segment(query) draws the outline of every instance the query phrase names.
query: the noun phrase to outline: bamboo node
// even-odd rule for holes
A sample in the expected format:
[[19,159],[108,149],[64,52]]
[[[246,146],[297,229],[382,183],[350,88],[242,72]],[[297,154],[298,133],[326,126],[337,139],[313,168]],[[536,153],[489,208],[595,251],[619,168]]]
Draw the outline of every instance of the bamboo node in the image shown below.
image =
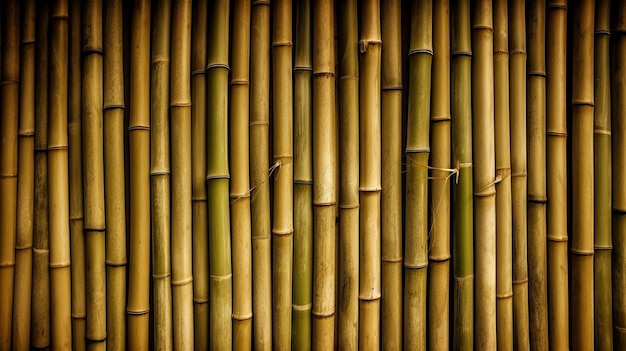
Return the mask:
[[593,256],[595,255],[595,251],[581,250],[573,248],[571,248],[570,251],[573,255],[580,256]]
[[232,315],[232,319],[236,321],[244,321],[251,320],[253,316],[253,314],[251,313],[249,313],[241,315],[237,315],[233,313]]
[[192,202],[205,202],[207,201],[207,197],[206,196],[202,196],[200,197],[192,197]]
[[312,304],[310,303],[308,304],[301,305],[293,304],[292,303],[292,307],[294,311],[307,311],[311,310],[312,306]]
[[335,312],[325,312],[327,313],[312,311],[312,315],[317,318],[320,319],[324,319],[332,317],[335,315]]
[[528,198],[528,202],[532,203],[541,204],[546,204],[548,200],[544,197],[533,196],[529,195]]
[[228,174],[224,174],[222,175],[218,174],[216,175],[207,175],[206,177],[206,181],[216,180],[225,179],[230,179],[230,175]]
[[18,134],[18,136],[23,137],[34,137],[35,135],[35,131],[33,130],[28,130],[26,131],[20,131]]
[[207,65],[205,70],[207,71],[214,68],[216,69],[219,68],[223,68],[229,71],[230,71],[230,69],[229,65],[225,64],[217,63],[213,63],[215,64],[209,64]]
[[149,314],[150,310],[149,309],[135,310],[130,309],[132,308],[127,308],[126,311],[128,315],[135,316],[139,316]]
[[433,57],[434,53],[432,49],[411,49],[408,53],[408,55],[409,57],[413,55],[420,54],[427,54]]
[[513,292],[509,292],[511,293],[501,294],[497,294],[496,297],[498,299],[512,299],[513,297]]
[[201,305],[210,303],[208,298],[194,298],[193,300],[194,304]]
[[66,262],[53,263],[49,263],[49,268],[54,269],[56,269],[70,267],[71,265],[70,261],[66,261]]
[[449,254],[445,255],[439,256],[433,256],[429,255],[429,260],[435,262],[435,263],[446,262],[451,260],[451,255]]
[[558,9],[567,10],[567,4],[561,4],[549,3],[547,6],[548,9]]
[[502,167],[496,169],[496,175],[497,173],[496,180],[499,176],[500,178],[501,179],[497,182],[499,182],[511,176],[511,168],[509,167]]
[[243,198],[249,198],[251,193],[251,191],[249,190],[242,194],[230,194],[230,196],[229,196],[231,200],[229,204],[231,205],[237,201]]
[[377,301],[381,299],[381,295],[380,291],[375,291],[378,289],[372,288],[371,290],[372,294],[368,296],[367,296],[360,294],[359,295],[358,299],[360,300],[358,301],[368,302],[372,302]]
[[82,52],[82,56],[85,57],[93,54],[101,56],[103,56],[103,50],[102,48],[90,47],[85,47]]
[[626,333],[626,327],[619,326],[616,324],[614,324],[614,327],[619,333],[624,334]]
[[293,235],[294,231],[294,229],[292,228],[288,228],[286,229],[272,229],[272,234],[275,236],[289,236]]
[[567,137],[567,132],[557,131],[555,131],[547,130],[546,133],[547,136],[562,137]]
[[594,34],[605,35],[609,36],[611,35],[611,31],[609,30],[596,30],[595,29]]
[[8,79],[6,80],[0,81],[0,86],[5,85],[14,84],[18,84],[19,82],[18,80],[14,80]]
[[382,258],[382,262],[385,263],[399,263],[403,261],[403,257],[401,255],[400,257],[392,258]]
[[547,235],[547,240],[551,242],[568,242],[568,238],[567,235],[561,236],[556,237],[551,235]]
[[68,150],[69,148],[69,146],[67,145],[62,145],[50,146],[49,144],[48,149],[48,151],[59,151]]
[[613,250],[613,246],[611,245],[601,246],[603,245],[595,245],[594,248],[595,251],[609,251]]
[[128,130],[129,132],[136,131],[150,131],[150,126],[136,125],[132,125],[134,126],[129,126]]
[[230,83],[231,86],[248,86],[250,85],[250,81],[247,79],[232,79]]
[[405,268],[409,270],[417,270],[424,269],[428,267],[428,262],[423,263],[419,264],[412,264],[408,263],[405,261],[403,265],[404,267]]
[[0,179],[7,178],[17,178],[17,173],[2,173],[4,174],[0,174]]
[[114,268],[119,267],[125,267],[127,266],[127,262],[126,260],[118,262],[114,262],[110,260],[105,260],[105,265],[108,267]]
[[191,73],[191,77],[193,77],[197,75],[204,75],[206,70],[204,69],[200,69],[198,70],[193,70]]
[[327,77],[332,78],[336,75],[335,74],[334,72],[326,71],[314,71],[313,74],[316,77]]
[[33,252],[36,253],[49,254],[49,249],[39,248],[33,247]]
[[474,192],[474,196],[479,197],[485,197],[493,195],[496,193],[495,186],[495,185],[501,181],[502,181],[503,177],[502,176],[498,174],[493,181],[480,188]]
[[527,74],[527,76],[531,77],[534,76],[541,77],[545,78],[547,76],[545,71],[528,71]]
[[369,45],[375,45],[379,46],[383,44],[381,40],[371,39],[368,40],[360,40],[359,43],[359,50],[361,54],[363,54],[367,52],[369,47]]
[[15,248],[16,251],[21,250],[29,250],[33,248],[32,242],[31,244],[20,245],[16,245]]
[[269,235],[256,235],[252,237],[252,239],[253,241],[258,240],[270,240],[271,238],[271,236]]
[[156,280],[166,280],[171,277],[171,275],[170,273],[167,273],[163,274],[152,274],[152,278]]
[[511,175],[511,177],[527,177],[527,173],[525,172],[513,172]]
[[523,278],[525,279],[519,279],[515,280],[515,278],[512,282],[513,285],[526,284],[530,281],[529,280],[528,278]]
[[594,129],[594,134],[598,134],[611,136],[611,130],[601,129]]
[[293,42],[291,41],[273,41],[271,45],[273,47],[291,47],[293,46]]
[[294,184],[303,185],[312,185],[313,183],[313,181],[311,180],[304,180],[294,179]]
[[85,335],[85,339],[89,342],[94,343],[99,343],[104,342],[107,340],[107,336],[106,335],[103,337],[91,337],[87,335]]
[[250,121],[249,123],[249,127],[256,126],[258,125],[265,126],[269,125],[269,121],[267,120],[261,120],[257,121]]
[[339,205],[339,209],[347,209],[345,210],[353,209],[357,209],[361,206],[360,205],[359,203],[352,204],[348,204],[340,203]]
[[15,261],[11,262],[0,262],[0,268],[10,267],[14,267],[16,265],[15,262]]
[[357,75],[340,75],[339,78],[340,81],[345,80],[354,80],[358,81],[359,80],[359,76]]
[[152,58],[152,63],[169,63],[170,61],[169,56],[163,55],[154,55]]
[[171,283],[172,286],[182,286],[192,284],[193,280],[193,277],[189,277],[184,279],[178,280],[172,280]]
[[594,101],[584,100],[572,100],[572,106],[585,106],[594,107],[595,105]]
[[465,56],[472,57],[472,52],[470,51],[454,51],[456,52],[452,52],[451,57],[452,55],[452,58],[459,56]]
[[270,0],[254,0],[251,5],[253,6],[260,5],[270,5]]
[[157,171],[152,171],[150,172],[150,176],[158,177],[159,176],[167,176],[171,174],[172,173],[168,170],[161,170]]
[[170,108],[172,109],[183,108],[187,108],[192,106],[192,104],[190,100],[185,100],[187,101],[174,102],[170,103]]
[[403,90],[403,86],[401,85],[391,85],[389,86],[384,86],[380,89],[384,92],[387,91],[401,91]]
[[431,116],[431,121],[434,122],[446,122],[451,121],[451,116],[449,115],[446,115],[442,116]]
[[228,274],[224,275],[209,275],[209,278],[214,281],[218,281],[216,282],[222,281],[231,280],[232,276],[232,274]]
[[121,104],[105,104],[107,105],[103,105],[103,111],[105,111],[111,109],[125,109],[125,105]]

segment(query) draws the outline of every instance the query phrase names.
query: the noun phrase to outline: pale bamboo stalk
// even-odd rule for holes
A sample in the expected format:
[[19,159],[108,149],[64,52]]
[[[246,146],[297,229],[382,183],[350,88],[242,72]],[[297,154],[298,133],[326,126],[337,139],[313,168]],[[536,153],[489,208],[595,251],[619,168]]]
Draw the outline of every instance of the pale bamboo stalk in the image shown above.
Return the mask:
[[105,243],[106,249],[107,309],[106,314],[107,350],[123,350],[126,344],[126,270],[127,266],[126,245],[126,217],[124,163],[125,148],[124,143],[124,110],[125,106],[124,93],[123,48],[123,33],[122,0],[111,0],[105,2],[104,27],[104,52],[103,75],[104,79],[103,98],[103,119],[104,157],[106,234]]
[[151,237],[150,226],[151,222],[150,189],[151,182],[150,177],[150,125],[150,18],[151,10],[149,1],[137,0],[132,8],[130,27],[130,107],[128,131],[129,145],[129,161],[132,166],[129,170],[129,186],[132,191],[130,195],[129,207],[130,230],[128,243],[130,252],[129,263],[127,309],[127,347],[132,350],[145,350],[149,347],[150,277],[150,247]]
[[0,279],[3,283],[0,292],[0,349],[7,350],[11,349],[11,333],[14,290],[15,256],[17,221],[18,165],[18,127],[19,107],[20,35],[20,10],[18,1],[4,1],[2,12],[6,19],[2,23],[2,44],[0,74],[0,144],[3,148],[0,152],[0,197],[0,241],[2,245],[0,249]]
[[362,1],[361,19],[362,27],[360,32],[359,45],[360,54],[359,107],[360,170],[359,175],[360,206],[359,233],[359,347],[365,349],[379,349],[380,333],[381,264],[381,210],[380,206],[381,194],[381,119],[380,92],[381,64],[381,53],[382,47],[380,17],[380,4],[378,0]]
[[404,295],[404,348],[408,350],[424,350],[427,345],[427,295],[428,241],[429,228],[428,223],[428,169],[430,149],[429,128],[430,128],[431,74],[433,52],[432,33],[432,2],[424,0],[413,3],[411,15],[411,30],[409,52],[409,95],[414,97],[409,100],[407,123],[406,156],[407,167],[406,176],[406,213],[411,215],[405,216],[405,237],[404,274],[405,278]]
[[594,127],[594,55],[594,1],[576,1],[574,9],[572,60],[572,79],[577,83],[572,85],[572,182],[573,189],[572,206],[571,280],[572,289],[571,305],[576,307],[571,310],[572,346],[573,350],[589,350],[594,348],[594,282],[593,278],[594,262],[594,171],[593,163],[594,155],[593,133]]
[[456,0],[451,7],[452,15],[451,51],[452,55],[451,66],[451,105],[453,132],[453,163],[458,172],[453,190],[453,211],[454,215],[453,230],[453,263],[454,279],[453,294],[452,341],[454,349],[471,349],[474,344],[474,281],[473,226],[473,204],[472,200],[473,188],[472,144],[471,73],[472,50],[471,44],[469,0]]
[[20,74],[18,144],[19,156],[18,162],[17,199],[17,212],[15,252],[15,278],[12,318],[11,350],[29,350],[30,344],[31,311],[32,267],[34,197],[35,162],[34,157],[35,113],[35,35],[36,4],[35,0],[23,1],[21,20],[20,57]]
[[510,133],[511,151],[511,172],[512,222],[513,269],[512,273],[513,295],[513,347],[518,350],[526,350],[530,349],[529,328],[528,293],[527,229],[527,178],[526,165],[527,161],[526,140],[526,39],[525,16],[525,0],[516,0],[509,3],[509,65],[510,69],[509,92]]
[[335,76],[334,41],[334,9],[332,0],[326,1],[315,1],[313,5],[313,46],[314,50],[313,65],[313,98],[314,102],[313,115],[313,153],[314,157],[313,166],[314,255],[313,278],[313,326],[312,330],[313,350],[329,350],[335,346],[335,333],[336,249],[336,233],[337,175],[338,171],[337,156],[337,128],[335,114]]
[[339,265],[338,269],[339,279],[338,319],[338,349],[353,350],[358,349],[359,277],[359,137],[359,85],[358,22],[357,1],[351,0],[340,2],[338,11],[339,61],[339,128],[339,162],[341,169],[339,173],[340,178],[339,219]]
[[528,237],[527,241],[528,249],[529,284],[529,331],[531,346],[534,350],[547,350],[549,342],[548,327],[547,283],[546,222],[546,205],[547,201],[546,184],[546,154],[545,150],[546,140],[546,95],[545,48],[545,0],[533,0],[528,3],[527,10],[527,38],[528,52],[527,75],[527,108],[528,188],[527,192],[528,206]]
[[454,179],[448,170],[452,167],[451,162],[450,134],[451,130],[450,95],[450,42],[449,19],[449,0],[436,0],[433,5],[433,38],[432,87],[432,104],[430,114],[430,125],[432,136],[430,162],[432,169],[431,173],[430,204],[429,250],[428,299],[428,338],[429,348],[433,350],[446,350],[450,349],[449,340],[449,321],[450,246],[450,186]]
[[310,0],[296,2],[295,17],[295,47],[293,75],[294,79],[294,231],[293,301],[292,349],[307,350],[311,349],[311,312],[313,299],[313,185],[312,154],[313,150],[312,101],[312,41]]
[[566,162],[567,144],[566,102],[566,70],[567,1],[549,1],[547,11],[546,51],[547,57],[547,145],[547,195],[550,200],[547,205],[548,273],[548,296],[549,330],[550,348],[556,350],[569,350],[569,308],[568,285],[568,258],[567,247],[568,243],[567,224],[567,166]]
[[271,260],[271,236],[269,178],[269,133],[270,69],[270,0],[256,0],[252,2],[251,27],[251,48],[250,87],[250,158],[251,196],[251,219],[253,284],[253,322],[254,346],[255,350],[271,350],[273,337],[272,322],[272,283]]
[[233,8],[232,41],[232,68],[230,84],[231,95],[230,140],[231,155],[230,159],[231,173],[231,186],[230,191],[232,219],[231,226],[233,261],[233,322],[234,348],[248,350],[252,348],[252,312],[251,235],[249,162],[249,83],[250,39],[250,0],[234,1]]
[[218,1],[210,4],[209,37],[209,46],[207,61],[207,103],[208,107],[207,124],[207,172],[208,216],[210,287],[210,349],[231,349],[233,345],[232,320],[232,275],[229,203],[228,122],[229,26],[229,1]]
[[611,97],[610,88],[611,80],[609,48],[610,30],[610,0],[597,1],[595,17],[594,43],[595,47],[594,68],[594,97],[595,101],[594,130],[594,222],[594,249],[595,253],[594,262],[594,333],[596,350],[613,350],[612,289],[611,271],[612,247],[611,175],[612,171],[611,158]]
[[36,39],[35,89],[35,185],[34,193],[35,197],[33,225],[34,229],[33,236],[33,260],[31,304],[31,320],[30,343],[33,348],[50,348],[50,288],[49,263],[48,203],[47,149],[48,101],[48,20],[49,16],[48,1],[40,0],[37,4]]

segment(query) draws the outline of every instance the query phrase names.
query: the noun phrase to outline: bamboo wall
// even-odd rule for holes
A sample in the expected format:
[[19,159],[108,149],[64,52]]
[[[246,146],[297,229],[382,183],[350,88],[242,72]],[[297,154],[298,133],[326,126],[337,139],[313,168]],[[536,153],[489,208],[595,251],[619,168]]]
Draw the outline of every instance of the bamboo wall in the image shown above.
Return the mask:
[[452,0],[341,0],[152,0],[1,0],[0,17],[0,350],[278,349],[328,349],[626,350],[626,2],[618,0]]

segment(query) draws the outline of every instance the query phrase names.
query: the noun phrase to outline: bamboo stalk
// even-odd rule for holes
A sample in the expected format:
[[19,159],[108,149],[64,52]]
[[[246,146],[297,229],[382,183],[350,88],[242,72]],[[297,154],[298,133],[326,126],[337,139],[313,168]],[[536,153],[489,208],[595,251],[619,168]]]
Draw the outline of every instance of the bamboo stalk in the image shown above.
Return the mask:
[[36,4],[34,0],[23,2],[21,19],[20,58],[21,62],[20,68],[18,146],[19,154],[17,174],[17,213],[15,251],[15,278],[12,318],[11,350],[28,350],[30,345],[32,270],[33,226],[34,204],[34,173],[35,97],[35,34]]
[[229,68],[228,64],[229,32],[229,1],[214,2],[208,12],[213,15],[210,21],[209,34],[211,45],[208,51],[207,66],[207,100],[209,108],[207,118],[207,174],[208,216],[210,285],[210,324],[209,335],[214,336],[210,340],[210,349],[231,349],[233,344],[232,323],[232,277],[231,254],[229,197],[228,140],[227,128],[228,106],[228,78]]
[[360,169],[359,176],[360,205],[361,210],[359,218],[359,347],[365,349],[378,349],[380,336],[381,260],[380,204],[381,194],[381,115],[380,103],[381,47],[380,4],[378,0],[367,0],[362,3],[361,18],[362,27],[359,42],[360,57],[359,104]]
[[233,245],[233,322],[234,348],[248,350],[252,349],[252,317],[251,232],[249,163],[249,83],[250,39],[250,0],[240,0],[233,3],[232,48],[231,98],[230,148],[231,180],[230,196],[231,200],[231,229]]
[[315,1],[313,9],[313,46],[315,54],[313,58],[313,97],[314,103],[313,114],[313,153],[314,157],[313,176],[314,245],[313,300],[313,328],[312,332],[313,350],[331,350],[335,344],[335,333],[336,249],[336,186],[338,169],[337,160],[337,133],[335,113],[335,64],[333,48],[334,32],[334,9],[332,1]]
[[450,42],[449,19],[449,2],[445,0],[438,0],[433,3],[433,30],[432,95],[431,117],[430,125],[432,136],[430,163],[432,169],[431,173],[430,226],[429,258],[428,291],[428,340],[430,348],[436,350],[446,350],[450,349],[449,340],[449,293],[450,271],[450,180],[452,176],[448,171],[451,167],[450,128],[451,121],[450,106]]
[[572,346],[574,350],[588,350],[594,348],[594,282],[593,278],[594,262],[594,180],[593,165],[594,151],[593,138],[594,92],[593,88],[594,80],[594,49],[594,1],[576,1],[574,11],[572,61],[573,78],[576,82],[572,87],[572,172],[573,196],[572,203],[573,219],[572,226],[571,261],[572,269],[571,282],[572,286],[571,305],[576,307],[572,309]]
[[428,169],[430,149],[429,137],[431,90],[431,69],[433,52],[432,35],[432,1],[419,1],[413,3],[411,15],[411,34],[409,50],[409,95],[414,97],[409,100],[407,123],[406,157],[407,161],[406,184],[406,206],[405,213],[410,213],[410,216],[405,216],[405,256],[404,261],[405,273],[404,308],[404,348],[412,350],[425,349],[427,344],[426,330],[427,304],[428,231]]
[[104,79],[103,98],[103,120],[104,156],[106,235],[105,239],[107,292],[106,311],[107,350],[122,350],[126,344],[126,320],[125,316],[126,300],[126,271],[127,267],[126,244],[126,217],[124,163],[125,148],[124,143],[124,108],[125,110],[123,59],[123,28],[122,5],[121,0],[105,2],[104,35],[104,51],[103,74]]
[[453,211],[454,215],[453,230],[453,268],[454,272],[453,301],[453,318],[452,337],[454,349],[471,349],[474,344],[474,323],[473,316],[474,312],[473,223],[473,204],[472,200],[473,188],[472,143],[471,76],[471,68],[472,54],[470,30],[470,15],[469,0],[458,0],[453,3],[451,46],[452,57],[451,64],[451,100],[453,135],[453,162],[459,173],[456,180],[456,184],[453,188]]
[[147,349],[149,344],[150,280],[150,168],[150,32],[150,2],[138,0],[133,4],[131,18],[130,49],[130,116],[128,128],[129,147],[130,155],[129,184],[131,191],[129,205],[130,231],[129,244],[130,255],[127,309],[127,318],[128,348],[134,350]]
[[339,158],[340,166],[339,233],[340,237],[339,248],[339,293],[341,297],[338,301],[338,348],[356,350],[358,346],[358,332],[359,322],[358,318],[359,270],[359,178],[359,97],[358,26],[357,1],[343,1],[338,4],[338,15],[339,55],[340,59],[339,96],[339,128]]
[[594,325],[595,347],[599,350],[613,350],[612,291],[611,273],[612,269],[611,260],[612,255],[611,178],[612,169],[611,160],[611,109],[610,90],[611,78],[609,52],[610,26],[610,0],[596,2],[594,42],[595,46],[594,69],[594,98],[595,102],[594,129],[594,221],[594,249],[595,253],[594,264]]
[[313,150],[312,137],[313,132],[312,119],[312,81],[311,16],[310,1],[297,1],[295,10],[296,18],[295,30],[294,84],[294,244],[293,303],[292,348],[302,350],[311,350],[311,312],[313,299],[313,185],[312,154]]
[[528,237],[527,241],[528,249],[529,284],[529,311],[530,321],[529,332],[532,348],[538,350],[547,350],[549,342],[548,327],[546,231],[546,205],[547,201],[546,184],[546,123],[545,119],[546,105],[545,38],[545,10],[546,6],[544,0],[532,0],[527,7],[527,34],[528,52],[527,75],[527,111],[528,187]]
[[546,50],[547,56],[547,183],[547,195],[550,200],[547,205],[548,274],[549,335],[551,349],[560,350],[569,350],[569,344],[568,258],[567,247],[568,236],[567,231],[567,173],[566,156],[567,140],[566,105],[566,55],[567,1],[549,1],[548,6],[547,21],[548,25]]
[[251,193],[251,220],[253,284],[253,322],[254,346],[255,350],[271,350],[273,337],[272,322],[271,230],[270,217],[269,172],[269,142],[270,60],[270,0],[256,0],[252,2],[251,27],[251,48],[250,87],[250,161]]
[[528,293],[527,229],[527,189],[526,112],[526,39],[525,16],[525,2],[521,0],[509,2],[509,65],[510,69],[509,94],[511,145],[511,176],[513,255],[513,269],[512,273],[513,295],[513,347],[519,350],[526,350],[530,349],[529,328]]

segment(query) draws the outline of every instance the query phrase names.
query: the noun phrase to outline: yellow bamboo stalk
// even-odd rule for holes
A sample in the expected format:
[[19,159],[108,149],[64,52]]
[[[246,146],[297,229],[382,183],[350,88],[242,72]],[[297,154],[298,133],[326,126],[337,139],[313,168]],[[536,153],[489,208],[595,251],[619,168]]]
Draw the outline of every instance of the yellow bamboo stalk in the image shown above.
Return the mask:
[[550,349],[559,350],[569,350],[569,309],[568,286],[568,258],[567,247],[568,243],[567,224],[567,166],[566,161],[567,141],[566,104],[566,66],[567,1],[549,1],[547,11],[546,51],[547,57],[547,134],[547,163],[547,195],[550,200],[547,205],[548,273],[548,283],[549,329]]
[[365,349],[379,349],[380,333],[381,263],[380,201],[381,197],[381,110],[380,104],[381,48],[380,4],[378,0],[362,1],[361,20],[362,25],[359,43],[360,56],[359,105],[360,171],[360,191],[359,256],[359,347]]
[[593,171],[594,147],[593,142],[594,88],[594,1],[575,1],[573,31],[572,64],[573,80],[577,83],[572,85],[572,184],[573,188],[572,205],[573,216],[572,221],[571,266],[572,270],[571,281],[572,288],[571,305],[576,307],[572,309],[572,346],[574,350],[589,350],[594,348],[594,282],[593,278],[594,260],[594,175]]
[[20,75],[18,143],[19,157],[18,161],[16,238],[15,247],[15,280],[13,306],[11,345],[11,350],[28,350],[30,346],[32,272],[34,197],[35,162],[34,157],[35,111],[35,34],[36,4],[34,0],[23,2],[21,22],[20,55]]
[[149,344],[150,247],[150,109],[150,2],[143,0],[137,0],[132,8],[130,42],[130,110],[129,129],[128,133],[131,165],[129,181],[132,192],[130,196],[130,231],[129,244],[130,255],[127,312],[127,331],[128,337],[127,348],[134,350],[146,350]]

